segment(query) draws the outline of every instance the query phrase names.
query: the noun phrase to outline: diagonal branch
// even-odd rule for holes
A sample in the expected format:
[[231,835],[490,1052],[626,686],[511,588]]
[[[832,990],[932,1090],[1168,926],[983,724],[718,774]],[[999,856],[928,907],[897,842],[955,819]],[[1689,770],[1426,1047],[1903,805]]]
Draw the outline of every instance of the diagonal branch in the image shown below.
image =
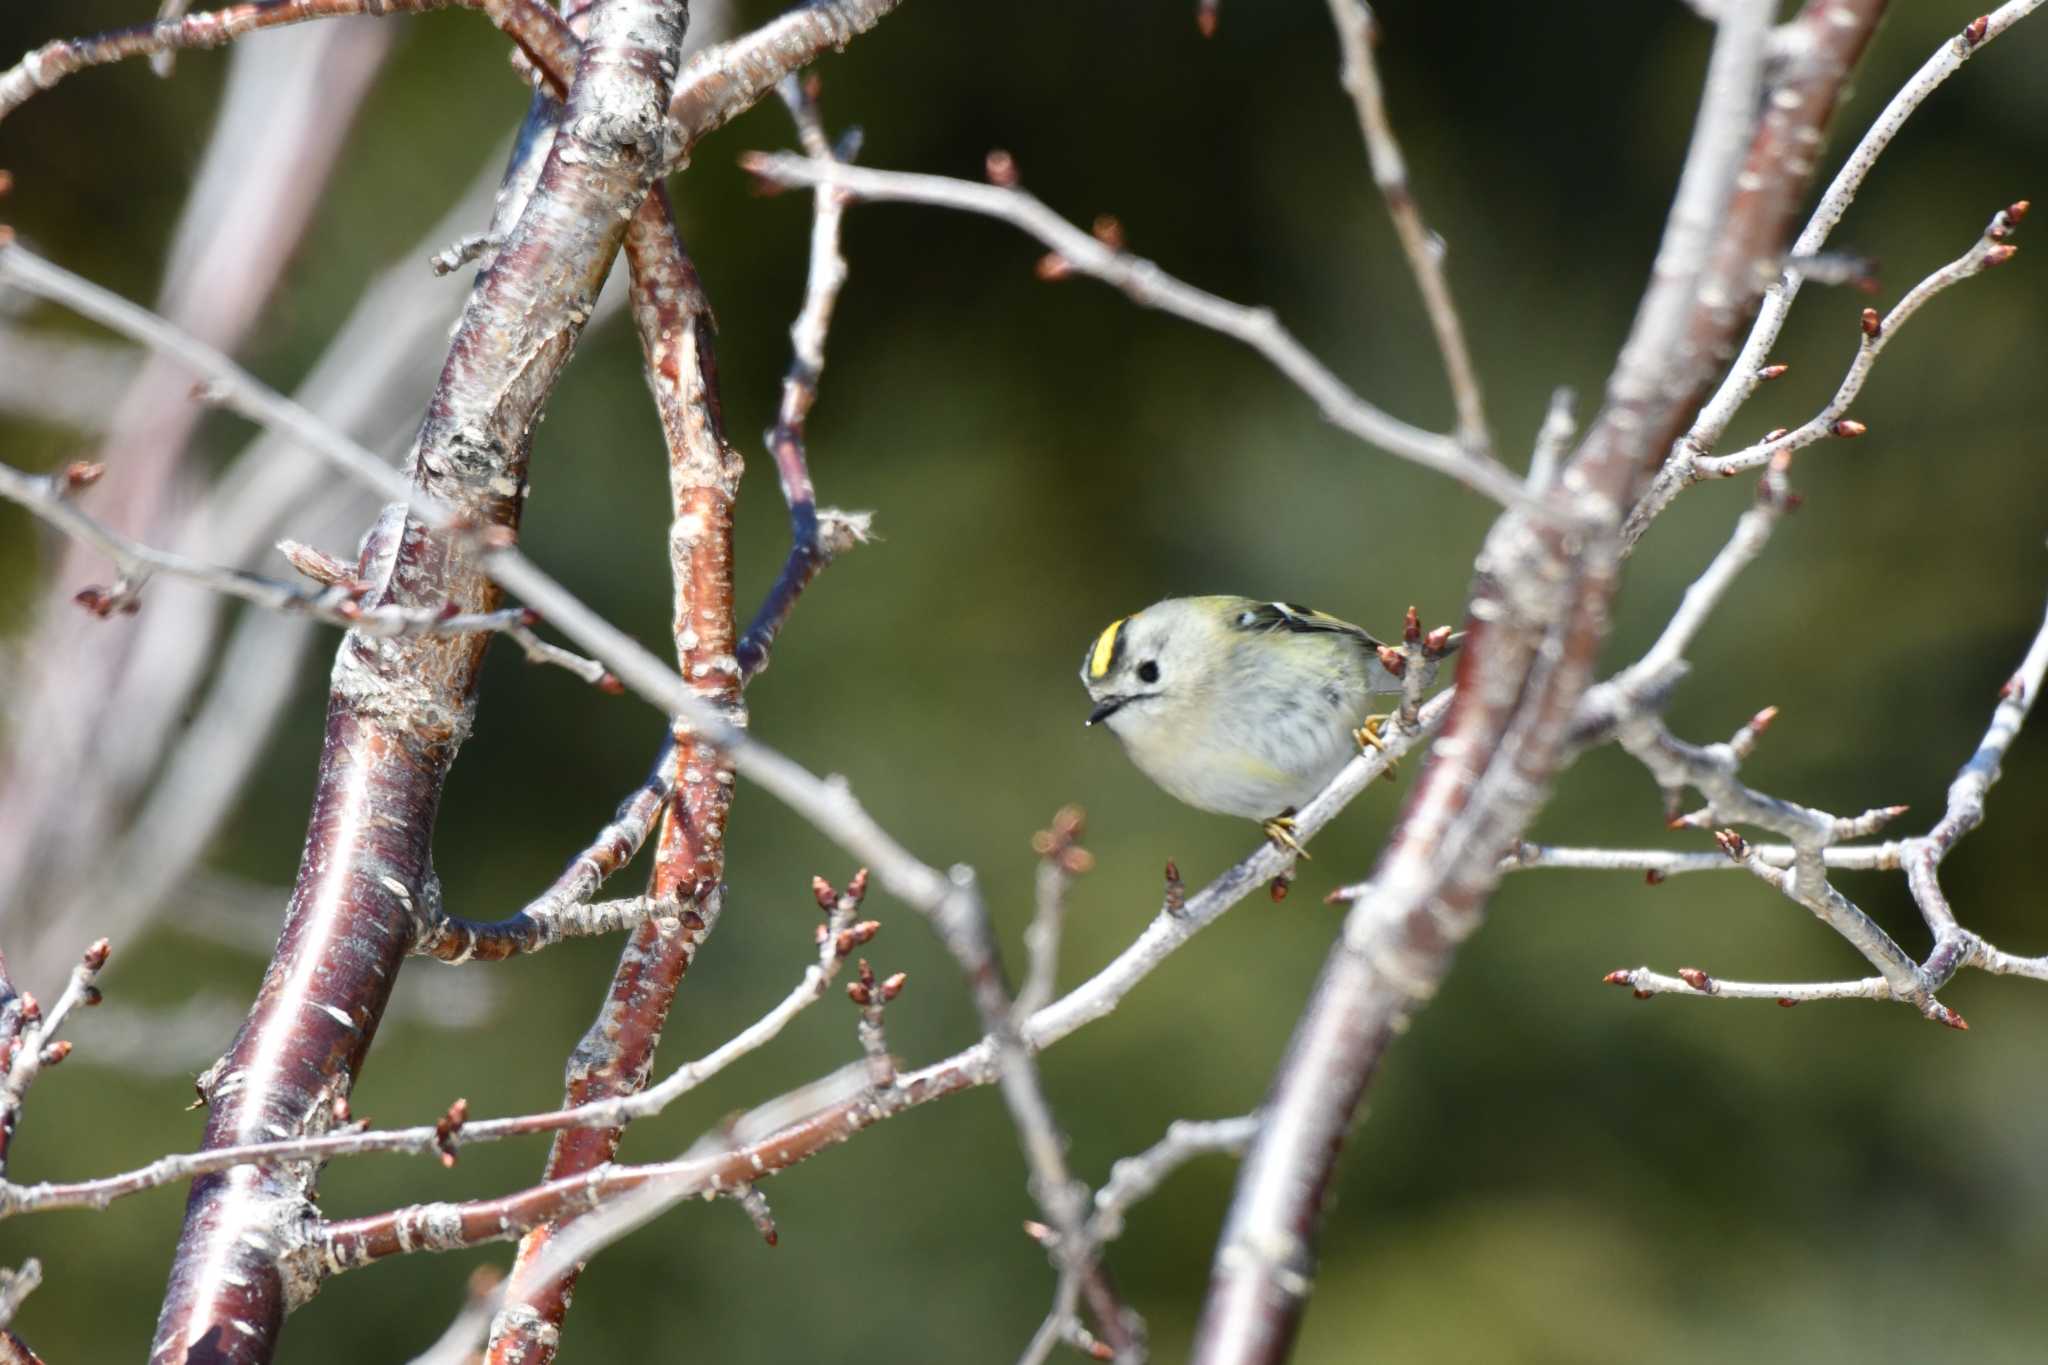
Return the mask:
[[[104,1208],[118,1198],[245,1164],[282,1162],[376,1153],[432,1153],[450,1141],[460,1145],[580,1126],[615,1125],[654,1115],[775,1037],[799,1013],[821,996],[846,957],[880,930],[878,922],[855,920],[869,881],[863,872],[840,894],[821,883],[813,885],[829,918],[819,939],[819,959],[789,993],[750,1027],[638,1094],[540,1114],[467,1121],[451,1136],[431,1126],[377,1131],[352,1125],[329,1133],[171,1157],[118,1175],[74,1183],[0,1184],[0,1216],[60,1208]],[[1110,1015],[1136,987],[1194,936],[1287,868],[1294,855],[1264,840],[1248,856],[1191,897],[1173,879],[1163,906],[1138,938],[1090,979],[1022,1022],[1022,1037],[1032,1052],[1043,1051],[1090,1023]],[[1446,690],[1424,705],[1416,729],[1392,728],[1384,734],[1385,751],[1367,751],[1352,761],[1297,817],[1297,838],[1306,842],[1401,759],[1434,737],[1449,711],[1454,694]],[[867,1090],[848,1098],[835,1089],[828,1120],[817,1103],[787,1096],[755,1110],[782,1115],[767,1133],[742,1145],[749,1159],[776,1156],[780,1170],[837,1143],[839,1123],[869,1112],[878,1102]],[[909,1092],[899,1086],[881,1112],[853,1125],[856,1129],[935,1097],[993,1081],[995,1040],[986,1037],[965,1050],[903,1079],[918,1082]],[[580,860],[558,885],[578,874]]]
[[[1788,262],[1816,259],[1888,146],[1921,104],[1968,60],[2042,5],[2044,0],[2010,0],[1941,44],[1891,98],[1834,176],[1805,226],[1781,257]],[[1783,367],[1769,365],[1769,357],[1805,278],[1797,268],[1789,264],[1768,283],[1761,306],[1740,351],[1717,389],[1668,457],[1631,515],[1624,534],[1631,545],[1650,521],[1692,479],[1694,460],[1712,451],[1759,384],[1783,372]],[[1795,84],[1786,88],[1803,102],[1810,92]]]
[[[1811,2],[1793,22],[1804,39],[1777,77],[1781,99],[1760,99],[1770,4],[1729,3],[1716,39],[1695,132],[1647,291],[1609,381],[1605,407],[1547,498],[1571,513],[1544,523],[1514,511],[1497,522],[1479,559],[1459,677],[1457,710],[1307,1003],[1264,1109],[1265,1122],[1242,1171],[1219,1245],[1193,1356],[1201,1365],[1282,1360],[1290,1349],[1312,1281],[1315,1239],[1338,1154],[1361,1097],[1394,1036],[1438,987],[1461,941],[1479,928],[1501,861],[1543,805],[1551,779],[1571,753],[1571,716],[1592,675],[1619,572],[1619,522],[1682,427],[1717,358],[1730,349],[1756,291],[1752,263],[1778,259],[1819,138],[1850,68],[1876,24],[1881,0]],[[1566,536],[1557,527],[1576,519],[1586,528]]]
[[[376,640],[351,634],[339,654],[306,854],[278,949],[253,1010],[230,1052],[202,1081],[211,1108],[204,1144],[214,1147],[326,1128],[355,1080],[432,881],[429,840],[442,783],[471,721],[482,638]],[[661,154],[666,77],[678,61],[684,16],[655,0],[605,0],[597,9],[565,123],[497,263],[479,279],[454,339],[402,488],[466,527],[489,528],[489,538],[510,544],[522,501],[531,433],[541,406],[587,318],[625,228],[621,214],[644,198]],[[194,1185],[152,1358],[173,1361],[203,1340],[224,1360],[268,1360],[287,1311],[314,1289],[291,1255],[302,1241],[311,1167],[239,1167]],[[497,594],[472,548],[409,516],[401,501],[373,529],[359,572],[376,583],[375,604],[455,600],[466,610],[488,610]],[[392,472],[287,401],[245,383],[242,399],[311,434],[317,446],[384,485]],[[178,350],[184,343],[151,320],[152,340]],[[0,253],[9,275],[21,267],[12,250]],[[223,356],[208,359],[239,377]]]
[[[633,314],[666,445],[672,501],[669,543],[675,641],[680,668],[702,700],[732,725],[745,724],[735,648],[732,528],[742,464],[722,432],[710,307],[678,235],[666,191],[657,186],[636,212],[625,239]],[[606,1002],[569,1060],[563,1108],[639,1093],[645,1087],[665,1022],[688,966],[717,920],[734,771],[723,755],[687,725],[678,723],[666,759],[666,776],[676,798],[665,806],[649,896],[657,903],[677,905],[679,914],[645,919],[631,935],[615,971]],[[538,1263],[561,1224],[535,1228],[521,1241],[485,1357],[496,1365],[542,1365],[552,1358],[576,1279],[575,1272],[542,1272]],[[624,1127],[616,1122],[562,1131],[549,1154],[543,1179],[558,1179],[594,1170],[615,1157]]]
[[940,176],[874,170],[780,154],[749,153],[740,160],[747,170],[777,185],[829,185],[860,199],[911,202],[979,214],[1009,223],[1044,243],[1068,269],[1102,280],[1122,291],[1141,306],[1158,309],[1232,338],[1258,352],[1313,400],[1328,421],[1362,440],[1428,469],[1448,476],[1508,507],[1526,503],[1520,481],[1493,459],[1468,452],[1455,438],[1426,431],[1396,418],[1356,394],[1282,326],[1271,310],[1234,303],[1174,278],[1152,262],[1103,241],[1066,221],[1035,197],[1011,184],[983,185]]
[[86,68],[139,57],[152,57],[177,51],[216,48],[256,31],[323,18],[427,12],[444,8],[473,8],[478,0],[249,0],[220,9],[121,29],[87,38],[51,41],[25,55],[16,65],[0,73],[0,119],[4,119],[40,92],[52,88],[64,78]]

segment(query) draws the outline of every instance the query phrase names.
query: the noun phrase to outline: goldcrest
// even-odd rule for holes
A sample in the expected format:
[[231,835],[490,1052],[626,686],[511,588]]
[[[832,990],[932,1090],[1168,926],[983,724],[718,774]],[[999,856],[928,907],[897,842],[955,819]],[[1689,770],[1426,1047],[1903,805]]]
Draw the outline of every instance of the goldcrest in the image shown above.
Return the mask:
[[1321,791],[1364,745],[1378,746],[1378,717],[1369,715],[1373,694],[1401,692],[1403,683],[1380,662],[1381,642],[1360,627],[1309,608],[1232,596],[1169,598],[1110,624],[1095,638],[1082,663],[1081,678],[1095,704],[1086,724],[1102,724],[1117,736],[1139,770],[1176,798],[1203,811],[1259,819],[1275,842],[1300,851],[1291,836],[1293,814]]

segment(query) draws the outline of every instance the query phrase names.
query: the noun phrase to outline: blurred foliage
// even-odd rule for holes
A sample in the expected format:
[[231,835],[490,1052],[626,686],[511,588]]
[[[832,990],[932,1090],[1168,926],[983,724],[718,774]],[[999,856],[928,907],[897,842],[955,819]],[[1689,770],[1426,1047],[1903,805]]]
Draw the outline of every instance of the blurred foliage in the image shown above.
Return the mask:
[[[1974,1024],[1956,1035],[1896,1007],[1635,1004],[1598,977],[1637,961],[1793,980],[1857,972],[1847,947],[1750,878],[1529,873],[1511,879],[1441,995],[1392,1052],[1344,1163],[1301,1360],[1887,1360],[2031,1358],[2048,1323],[2030,1271],[2048,1251],[2048,1102],[2036,1081],[2048,991],[1970,975],[1944,993]],[[1168,593],[1234,591],[1308,601],[1388,630],[1409,602],[1452,621],[1489,508],[1450,485],[1350,443],[1253,356],[1085,282],[1037,283],[1034,246],[1002,226],[895,205],[850,213],[851,264],[811,446],[824,501],[877,509],[881,535],[818,582],[751,698],[756,732],[819,771],[848,773],[871,810],[927,859],[974,863],[1012,946],[1030,905],[1029,836],[1062,801],[1086,803],[1100,868],[1078,886],[1065,958],[1071,983],[1122,946],[1156,907],[1163,859],[1206,879],[1250,846],[1252,828],[1182,809],[1138,778],[1106,736],[1084,732],[1074,662],[1103,621]],[[1216,40],[1198,40],[1188,4],[947,5],[920,0],[822,67],[828,121],[864,125],[869,164],[976,176],[990,146],[1012,150],[1031,189],[1075,219],[1116,212],[1135,249],[1226,297],[1265,302],[1368,395],[1415,421],[1448,426],[1450,405],[1343,96],[1322,6],[1227,4]],[[2044,577],[2040,386],[2048,294],[2027,247],[2013,266],[1941,297],[1896,341],[1856,410],[1872,435],[1800,459],[1806,501],[1707,630],[1672,712],[1681,733],[1720,738],[1766,702],[1785,707],[1749,774],[1771,790],[1845,811],[1904,800],[1928,820],[2040,616]],[[1425,213],[1444,235],[1502,446],[1523,448],[1555,384],[1596,396],[1646,274],[1696,101],[1709,32],[1682,4],[1431,5],[1383,4],[1385,79]],[[1032,1209],[1001,1102],[987,1091],[917,1111],[770,1184],[783,1241],[769,1251],[730,1206],[688,1206],[603,1256],[578,1293],[565,1358],[1008,1359],[1045,1311],[1052,1276],[1017,1224]],[[1170,1119],[1255,1106],[1337,922],[1321,893],[1365,872],[1400,798],[1378,790],[1326,835],[1287,904],[1248,903],[1162,968],[1123,1010],[1048,1054],[1046,1074],[1085,1177],[1155,1138]],[[367,272],[411,245],[525,102],[484,22],[446,13],[408,20],[314,231],[244,359],[287,385],[316,358]],[[224,57],[194,53],[165,84],[139,64],[80,74],[0,127],[9,220],[59,261],[146,298],[204,137]],[[499,914],[539,887],[641,773],[658,731],[651,716],[498,651],[442,813],[436,859],[455,910]],[[665,631],[663,462],[631,335],[618,324],[586,341],[540,429],[525,540],[536,558],[647,641]],[[1837,236],[1884,261],[1883,302],[1959,251],[2048,164],[2048,20],[2033,20],[1974,62],[1914,120]],[[675,196],[719,317],[729,423],[753,462],[739,530],[744,593],[766,587],[786,543],[771,466],[752,435],[768,425],[802,277],[809,197],[757,198],[732,162],[740,149],[788,144],[787,119],[766,107],[702,147]],[[555,1104],[560,1062],[597,1005],[616,945],[582,944],[493,968],[504,1004],[472,1031],[387,1027],[353,1106],[381,1123],[419,1122],[462,1093],[480,1115]],[[77,1023],[74,1060],[38,1086],[17,1150],[22,1178],[102,1173],[196,1140],[186,1085],[94,1069],[93,1029],[119,1010],[252,989],[261,966],[167,933],[118,947],[105,1008]],[[671,1066],[723,1038],[788,988],[810,949],[809,875],[852,870],[798,820],[743,786],[731,832],[731,909],[684,990],[662,1057]],[[165,1190],[96,1214],[59,1214],[0,1226],[0,1261],[46,1261],[21,1327],[53,1360],[114,1359],[147,1340],[183,1201]],[[290,1324],[292,1362],[401,1359],[434,1338],[491,1251],[386,1264],[331,1286]],[[1964,921],[2016,951],[2043,951],[2036,838],[2048,806],[2048,741],[2036,727],[1946,878]],[[1233,1171],[1206,1161],[1139,1209],[1111,1261],[1168,1360],[1184,1352]],[[292,879],[318,745],[325,662],[317,664],[214,863],[280,886]],[[628,1138],[629,1158],[670,1155],[712,1122],[855,1056],[850,1012],[826,1002],[775,1046]],[[1644,647],[1748,497],[1741,481],[1688,493],[1631,561],[1608,660]],[[503,1190],[534,1176],[541,1146],[472,1148],[456,1170],[380,1156],[330,1167],[321,1202],[336,1213]],[[1648,779],[1611,751],[1567,773],[1535,836],[1569,842],[1705,846],[1664,832]],[[1810,414],[1853,354],[1861,295],[1810,288],[1778,353],[1794,369],[1745,412],[1737,440]],[[877,965],[911,972],[891,1041],[925,1060],[974,1036],[966,995],[923,925],[884,899]],[[1896,6],[1842,115],[1837,154],[1924,56],[1977,11],[1944,2]],[[144,15],[135,4],[23,2],[0,11],[0,53]],[[26,621],[38,538],[11,512],[0,518],[0,621]],[[1898,877],[1844,881],[1910,947],[1925,939]],[[13,427],[7,459],[53,463],[76,438]],[[206,436],[224,454],[247,433],[217,421]],[[414,964],[408,988],[429,992],[442,967]]]

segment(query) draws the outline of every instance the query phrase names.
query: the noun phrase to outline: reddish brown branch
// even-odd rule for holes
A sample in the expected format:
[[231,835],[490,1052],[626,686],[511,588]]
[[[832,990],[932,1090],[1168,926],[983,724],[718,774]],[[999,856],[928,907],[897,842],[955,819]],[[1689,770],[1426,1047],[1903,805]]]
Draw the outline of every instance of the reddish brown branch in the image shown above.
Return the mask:
[[558,1179],[497,1199],[411,1206],[366,1217],[329,1223],[317,1234],[323,1273],[340,1273],[390,1256],[419,1251],[446,1251],[513,1239],[540,1225],[588,1212],[632,1190],[659,1183],[677,1197],[730,1192],[787,1169],[904,1110],[995,1079],[995,1070],[981,1050],[971,1049],[957,1057],[917,1072],[902,1074],[888,1091],[865,1088],[753,1141],[712,1155],[638,1166],[617,1166],[603,1172]]
[[[429,842],[443,781],[472,720],[482,638],[377,640],[350,635],[338,658],[307,846],[280,943],[253,1009],[229,1053],[202,1080],[211,1105],[205,1147],[324,1130],[355,1080],[433,882]],[[472,293],[410,462],[414,486],[509,540],[521,509],[532,426],[595,301],[623,233],[622,211],[644,198],[662,147],[661,127],[641,111],[665,107],[684,25],[679,7],[652,0],[607,0],[598,7],[563,129],[503,250]],[[195,1183],[158,1328],[153,1360],[267,1361],[287,1311],[315,1289],[318,1275],[299,1253],[314,1170],[304,1165],[236,1168]],[[367,544],[360,571],[376,604],[454,601],[467,611],[489,610],[498,599],[467,540],[428,531],[398,508],[386,512]]]
[[[709,306],[677,234],[666,193],[658,187],[645,200],[626,232],[632,307],[669,455],[672,510],[670,544],[679,668],[701,697],[737,720],[741,709],[733,608],[732,525],[742,461],[723,437]],[[634,932],[617,966],[607,1001],[568,1063],[564,1107],[638,1093],[645,1089],[666,1017],[697,945],[715,924],[733,772],[723,755],[682,726],[668,754],[667,780],[675,795],[665,812],[649,894],[688,908],[682,917],[649,919]],[[551,1359],[574,1287],[574,1273],[551,1278],[540,1266],[562,1222],[535,1225],[522,1239],[486,1356],[493,1365],[538,1365]],[[562,1131],[549,1154],[545,1180],[572,1179],[614,1159],[623,1128],[604,1126]]]
[[[1593,671],[1618,573],[1618,521],[1666,455],[1784,251],[1794,210],[1815,168],[1815,149],[1844,82],[1883,10],[1882,0],[1815,0],[1793,22],[1791,53],[1759,120],[1755,116],[1767,7],[1732,4],[1723,21],[1699,128],[1651,284],[1609,385],[1607,404],[1549,499],[1559,516],[1542,525],[1515,511],[1497,523],[1480,558],[1455,706],[1449,725],[1322,974],[1278,1072],[1260,1136],[1246,1161],[1218,1249],[1193,1358],[1205,1363],[1279,1361],[1289,1353],[1311,1283],[1316,1232],[1339,1152],[1358,1103],[1394,1033],[1435,990],[1461,941],[1480,926],[1499,862],[1534,817],[1566,752],[1569,718]],[[1575,517],[1592,532],[1568,540],[1554,528]]]

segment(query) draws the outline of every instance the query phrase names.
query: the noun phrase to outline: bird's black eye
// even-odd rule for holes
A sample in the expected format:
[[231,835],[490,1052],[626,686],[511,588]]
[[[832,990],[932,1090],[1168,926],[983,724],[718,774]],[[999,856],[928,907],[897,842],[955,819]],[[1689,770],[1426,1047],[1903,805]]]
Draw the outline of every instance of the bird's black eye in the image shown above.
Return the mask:
[[1159,667],[1156,661],[1148,660],[1139,665],[1136,671],[1139,679],[1146,684],[1156,683],[1160,675]]

